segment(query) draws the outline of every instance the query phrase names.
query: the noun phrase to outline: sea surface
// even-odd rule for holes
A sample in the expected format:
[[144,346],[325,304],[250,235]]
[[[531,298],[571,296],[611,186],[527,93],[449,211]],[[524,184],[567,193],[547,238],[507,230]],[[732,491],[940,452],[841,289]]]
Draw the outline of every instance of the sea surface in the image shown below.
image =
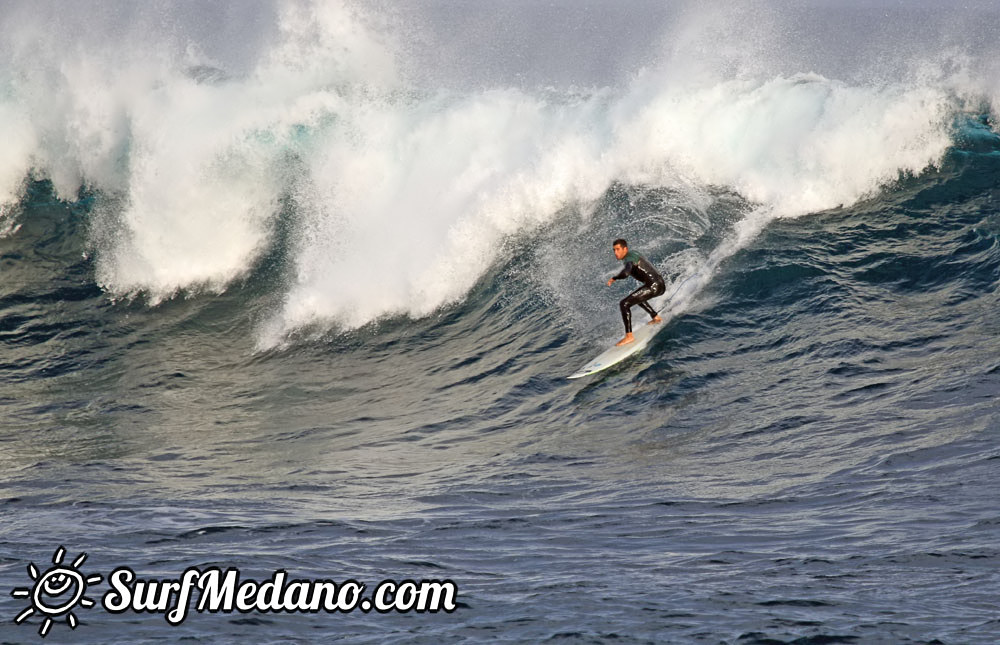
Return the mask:
[[[0,23],[0,643],[115,643],[996,643],[1000,633],[1000,4],[794,3],[518,2],[109,2],[3,2]],[[161,611],[107,611],[102,603],[119,566],[143,580],[176,580],[188,569],[238,568],[242,579],[357,580],[369,595],[381,581],[451,581],[458,591],[450,612],[198,612],[172,625]],[[622,336],[617,304],[630,287],[604,282],[620,269],[610,250],[618,236],[659,266],[668,284],[663,328],[645,350],[614,368],[580,381],[565,378]],[[49,615],[32,591],[48,570],[59,567],[102,579],[77,586],[92,603]]]

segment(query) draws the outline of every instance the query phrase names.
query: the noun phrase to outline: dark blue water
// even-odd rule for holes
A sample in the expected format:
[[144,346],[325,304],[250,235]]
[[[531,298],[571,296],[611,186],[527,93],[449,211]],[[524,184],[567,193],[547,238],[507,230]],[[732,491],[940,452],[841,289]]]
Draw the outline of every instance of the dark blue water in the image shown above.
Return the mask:
[[[887,179],[861,160],[879,128],[815,127],[831,136],[781,146],[788,129],[776,126],[765,149],[796,150],[797,159],[743,159],[732,186],[708,181],[699,164],[665,155],[669,171],[642,175],[617,161],[593,195],[559,191],[545,217],[517,214],[533,202],[511,186],[559,186],[539,164],[530,176],[471,152],[462,162],[514,180],[482,198],[517,202],[502,225],[493,217],[447,220],[439,250],[490,249],[482,263],[424,264],[419,229],[421,190],[402,190],[409,207],[372,225],[386,243],[361,256],[371,260],[327,282],[310,249],[356,257],[313,220],[315,204],[345,204],[300,179],[333,161],[310,161],[308,145],[284,142],[283,183],[264,220],[240,210],[233,222],[263,221],[261,239],[231,273],[221,264],[185,273],[214,248],[223,256],[244,229],[223,226],[205,246],[200,221],[228,221],[225,208],[205,214],[139,208],[148,190],[140,145],[130,152],[125,192],[87,162],[74,192],[54,169],[36,164],[6,203],[0,249],[0,643],[258,642],[875,643],[993,643],[1000,632],[1000,511],[996,503],[1000,430],[1000,144],[989,105],[953,98],[939,123],[947,142],[931,165],[914,170],[905,162]],[[86,590],[97,606],[75,608],[76,630],[59,615],[42,641],[42,615],[14,622],[31,601],[10,592],[31,585],[29,562],[45,572],[60,545],[90,575],[129,565],[140,578],[177,579],[187,567],[237,567],[245,577],[266,580],[279,568],[300,579],[358,580],[370,589],[383,580],[452,580],[458,587],[453,613],[198,613],[173,627],[160,614],[104,611],[106,580]],[[620,235],[655,260],[673,285],[694,274],[697,285],[642,354],[588,380],[565,379],[620,334],[616,302],[625,292],[602,284],[616,267],[608,243]],[[775,98],[768,110],[797,118],[812,79],[763,96],[758,84],[735,92],[737,100]],[[801,172],[812,150],[841,152],[845,141],[858,146],[836,164],[842,179],[825,187]],[[404,186],[433,184],[437,175],[410,177],[415,155],[391,162]],[[207,183],[211,194],[256,190],[225,173]],[[872,173],[874,190],[835,192],[856,173]],[[782,192],[756,176],[763,168],[801,182]],[[836,202],[810,210],[790,201],[813,190]],[[350,240],[368,239],[349,214],[333,218]],[[160,161],[180,192],[190,187],[167,153]],[[896,92],[860,85],[866,107]],[[353,298],[357,285],[370,287],[376,310]],[[459,121],[448,100],[430,110],[446,121]],[[399,286],[406,265],[423,280]],[[438,148],[463,148],[464,142],[440,138]],[[181,246],[169,237],[189,225]],[[480,104],[474,118],[497,118]]]

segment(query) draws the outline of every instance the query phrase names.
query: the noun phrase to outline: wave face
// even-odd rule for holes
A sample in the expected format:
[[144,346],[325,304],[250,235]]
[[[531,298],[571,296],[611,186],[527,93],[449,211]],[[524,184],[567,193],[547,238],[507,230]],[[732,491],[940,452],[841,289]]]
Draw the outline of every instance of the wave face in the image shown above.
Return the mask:
[[[606,3],[601,1],[357,3],[259,0],[239,3],[8,2],[0,16],[0,384],[0,447],[2,587],[23,586],[26,561],[43,562],[62,543],[102,574],[128,564],[143,578],[170,578],[196,563],[224,562],[262,580],[281,567],[293,578],[455,580],[462,604],[453,615],[195,615],[173,628],[157,616],[81,610],[78,630],[49,635],[81,642],[349,640],[353,642],[604,642],[994,642],[997,583],[996,442],[1000,344],[996,316],[1000,275],[1000,139],[997,126],[1000,7],[832,3]],[[623,236],[662,269],[674,299],[662,331],[642,353],[593,379],[564,378],[622,334],[610,241]],[[0,616],[18,616],[22,600],[0,593]]]

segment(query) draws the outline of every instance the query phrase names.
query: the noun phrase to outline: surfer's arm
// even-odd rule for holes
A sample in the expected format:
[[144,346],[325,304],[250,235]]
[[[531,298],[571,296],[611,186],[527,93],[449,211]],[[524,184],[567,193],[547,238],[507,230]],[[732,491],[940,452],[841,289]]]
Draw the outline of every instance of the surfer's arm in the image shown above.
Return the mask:
[[631,272],[632,264],[631,262],[627,262],[621,272],[614,276],[607,283],[609,287],[615,280],[623,279],[629,276]]

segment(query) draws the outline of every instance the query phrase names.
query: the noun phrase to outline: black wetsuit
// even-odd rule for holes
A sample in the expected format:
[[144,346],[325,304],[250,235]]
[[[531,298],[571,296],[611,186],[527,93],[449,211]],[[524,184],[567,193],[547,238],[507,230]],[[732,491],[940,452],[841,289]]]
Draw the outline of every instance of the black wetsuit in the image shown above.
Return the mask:
[[619,302],[626,333],[632,333],[631,318],[631,307],[636,304],[649,313],[651,319],[655,318],[657,312],[646,302],[651,298],[661,295],[665,292],[665,284],[662,277],[648,260],[634,251],[629,251],[623,259],[624,265],[623,270],[612,279],[617,280],[631,276],[643,284]]

